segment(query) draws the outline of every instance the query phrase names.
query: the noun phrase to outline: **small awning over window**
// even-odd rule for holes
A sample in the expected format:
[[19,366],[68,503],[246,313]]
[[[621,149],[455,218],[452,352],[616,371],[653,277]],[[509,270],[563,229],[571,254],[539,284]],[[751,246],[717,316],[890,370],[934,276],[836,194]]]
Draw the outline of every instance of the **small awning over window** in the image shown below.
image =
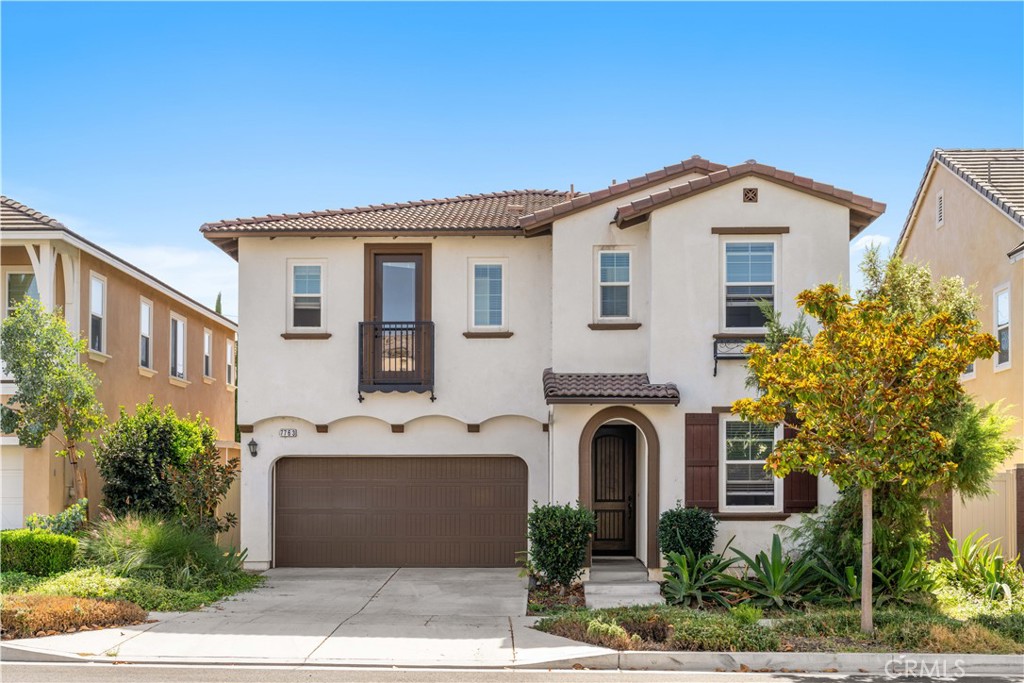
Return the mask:
[[678,387],[672,383],[652,384],[646,373],[627,374],[605,373],[555,373],[549,368],[543,372],[544,393],[547,404],[567,404],[572,403],[595,404],[665,404],[678,405],[680,398]]

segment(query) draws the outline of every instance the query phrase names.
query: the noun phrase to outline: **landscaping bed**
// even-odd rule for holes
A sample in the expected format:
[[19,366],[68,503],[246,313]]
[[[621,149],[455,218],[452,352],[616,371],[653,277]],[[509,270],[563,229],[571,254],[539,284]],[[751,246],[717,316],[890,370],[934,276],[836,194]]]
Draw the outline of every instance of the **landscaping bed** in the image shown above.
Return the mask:
[[3,596],[0,608],[0,631],[4,640],[37,636],[44,636],[143,623],[147,616],[147,612],[131,602],[104,600],[62,596],[20,594]]
[[563,595],[557,587],[544,587],[538,586],[530,588],[528,595],[527,615],[534,616],[556,614],[566,610],[581,608],[585,605],[585,598],[584,587],[582,583],[576,583]]
[[620,650],[661,650],[735,652],[880,652],[905,651],[947,653],[1010,654],[1024,653],[1024,612],[1012,611],[1002,615],[984,615],[964,620],[954,619],[932,608],[902,606],[879,610],[875,615],[876,631],[870,636],[860,633],[860,612],[854,608],[810,608],[805,612],[769,613],[770,625],[738,618],[726,610],[701,610],[669,606],[641,607],[568,611],[543,618],[536,626],[538,630],[579,641]]

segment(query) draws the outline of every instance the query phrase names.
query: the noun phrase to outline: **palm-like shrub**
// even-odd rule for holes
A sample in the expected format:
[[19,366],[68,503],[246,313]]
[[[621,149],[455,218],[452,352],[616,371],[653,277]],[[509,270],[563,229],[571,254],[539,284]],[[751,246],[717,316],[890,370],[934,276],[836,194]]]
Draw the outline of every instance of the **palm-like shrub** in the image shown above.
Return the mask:
[[752,557],[738,550],[732,551],[746,564],[747,572],[742,576],[722,575],[721,580],[723,584],[735,590],[739,596],[747,598],[753,603],[783,608],[792,606],[808,597],[804,592],[811,588],[817,576],[810,558],[804,556],[793,557],[784,553],[779,535],[774,534],[770,553],[760,552]]
[[[723,574],[738,560],[711,553],[697,556],[691,547],[685,547],[681,553],[669,552],[666,557],[668,564],[664,570],[665,581],[664,592],[667,603],[674,605],[702,608],[705,601],[711,601],[724,606],[728,605],[726,598],[720,591],[728,586],[723,581]],[[726,550],[730,547],[727,543]]]

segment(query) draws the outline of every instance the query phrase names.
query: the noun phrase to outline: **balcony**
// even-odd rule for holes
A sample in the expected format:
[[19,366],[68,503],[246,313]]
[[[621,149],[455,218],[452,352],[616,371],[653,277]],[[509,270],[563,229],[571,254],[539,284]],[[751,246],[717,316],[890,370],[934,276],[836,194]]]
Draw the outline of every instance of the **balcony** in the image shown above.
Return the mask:
[[717,376],[718,364],[720,360],[745,360],[749,358],[749,354],[744,350],[749,343],[764,343],[764,335],[714,334],[713,348],[714,366],[713,376]]
[[430,393],[431,401],[435,400],[434,392],[434,323],[430,321],[402,322],[384,322],[372,321],[359,323],[359,353],[360,363],[358,388],[360,402],[363,398],[362,393],[381,392],[405,392]]

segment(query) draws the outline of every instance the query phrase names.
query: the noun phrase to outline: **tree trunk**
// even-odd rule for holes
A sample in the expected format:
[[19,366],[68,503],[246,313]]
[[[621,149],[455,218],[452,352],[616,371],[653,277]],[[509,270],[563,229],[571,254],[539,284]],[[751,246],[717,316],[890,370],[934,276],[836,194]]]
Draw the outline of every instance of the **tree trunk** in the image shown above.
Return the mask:
[[867,634],[873,633],[873,530],[872,488],[862,488],[862,561],[861,594],[861,631]]
[[[73,472],[74,487],[75,493],[75,503],[79,500],[88,498],[87,474],[77,454],[77,449],[73,446],[68,447],[68,456]],[[88,522],[88,509],[87,507],[85,513]]]

